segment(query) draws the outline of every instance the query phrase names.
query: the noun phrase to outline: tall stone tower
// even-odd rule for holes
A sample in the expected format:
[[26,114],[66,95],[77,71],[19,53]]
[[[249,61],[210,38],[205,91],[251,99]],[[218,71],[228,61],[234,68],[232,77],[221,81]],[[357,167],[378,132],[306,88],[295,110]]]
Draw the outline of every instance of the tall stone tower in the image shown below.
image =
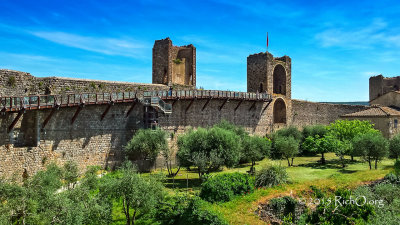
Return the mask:
[[273,127],[278,129],[286,124],[290,123],[289,119],[291,118],[291,58],[287,56],[279,57],[274,57],[269,51],[251,55],[247,56],[247,92],[266,92],[272,95],[273,100],[272,104],[273,110],[273,118],[272,122]]
[[272,53],[266,52],[255,54],[247,56],[247,92],[267,92],[274,95],[279,96],[277,95],[290,99],[291,97],[291,59],[289,56],[277,57],[273,57]]
[[185,85],[189,85],[196,86],[196,48],[192,44],[184,46],[174,46],[171,40],[167,37],[166,39],[156,40],[153,49],[152,82],[154,84],[161,84],[170,85],[174,84]]

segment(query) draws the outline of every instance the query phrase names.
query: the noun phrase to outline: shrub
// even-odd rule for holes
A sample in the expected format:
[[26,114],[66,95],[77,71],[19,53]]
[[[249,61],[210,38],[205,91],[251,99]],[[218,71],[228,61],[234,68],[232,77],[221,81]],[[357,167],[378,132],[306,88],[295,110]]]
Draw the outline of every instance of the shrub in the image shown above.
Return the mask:
[[385,174],[384,181],[387,183],[396,184],[400,184],[400,177],[393,173],[390,173],[386,175]]
[[[339,203],[328,201],[321,201],[321,204],[319,204],[314,212],[308,216],[306,220],[307,224],[317,224],[332,225],[341,224],[345,225],[358,224],[365,224],[368,220],[370,216],[374,214],[374,207],[369,204],[361,204],[362,200],[361,197],[359,204],[345,204],[339,205]],[[335,199],[340,199],[340,202],[350,202],[351,191],[347,190],[337,190],[335,193]]]
[[207,181],[202,184],[202,188],[200,193],[200,197],[205,200],[211,202],[216,202],[220,201],[224,202],[232,200],[235,195],[241,195],[253,191],[254,187],[254,181],[248,174],[236,173],[224,174],[217,175],[209,178]]
[[[305,126],[302,131],[302,135],[303,137],[302,142],[303,142],[309,137],[314,137],[317,135],[320,137],[324,137],[328,131],[327,130],[326,126],[322,125],[308,125],[310,126]],[[300,147],[300,151],[302,156],[314,156],[318,153],[317,152],[310,150],[312,149],[304,148],[306,146],[301,145]]]
[[290,222],[294,222],[293,219],[295,219],[291,216],[295,216],[295,210],[299,203],[293,198],[288,196],[283,196],[285,197],[271,199],[268,205],[273,212],[275,216],[276,216],[280,219],[284,219],[285,217],[290,216]]
[[161,224],[170,225],[202,224],[224,225],[228,224],[221,216],[220,214],[216,212],[211,208],[209,203],[197,197],[190,198],[190,197],[177,194],[173,196],[168,196],[158,207],[156,211],[156,218]]
[[288,175],[285,168],[280,166],[272,166],[261,169],[257,174],[256,172],[255,182],[255,186],[258,187],[270,187],[289,182],[288,181]]
[[391,139],[390,138],[389,150],[390,152],[389,157],[397,159],[400,155],[400,134],[398,134]]
[[394,173],[398,176],[400,176],[400,160],[396,159],[395,163],[394,164]]

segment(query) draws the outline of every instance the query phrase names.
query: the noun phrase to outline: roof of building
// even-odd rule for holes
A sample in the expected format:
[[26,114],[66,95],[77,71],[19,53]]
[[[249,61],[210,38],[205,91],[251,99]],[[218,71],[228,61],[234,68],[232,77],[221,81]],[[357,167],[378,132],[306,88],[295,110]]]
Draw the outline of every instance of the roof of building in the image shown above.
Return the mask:
[[383,117],[396,116],[400,116],[400,111],[391,107],[382,106],[378,105],[373,105],[373,106],[365,110],[360,111],[343,115],[341,116],[344,117]]

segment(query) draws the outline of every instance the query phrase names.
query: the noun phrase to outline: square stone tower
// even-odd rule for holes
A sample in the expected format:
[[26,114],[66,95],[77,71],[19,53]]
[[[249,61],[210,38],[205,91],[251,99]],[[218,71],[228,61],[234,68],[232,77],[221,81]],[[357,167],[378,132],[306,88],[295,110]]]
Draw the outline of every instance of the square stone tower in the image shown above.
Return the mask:
[[265,92],[265,91],[274,96],[281,96],[286,98],[291,99],[291,59],[289,56],[277,57],[273,57],[272,53],[266,52],[250,55],[247,58],[247,91],[250,92]]
[[192,44],[184,46],[174,46],[171,40],[167,37],[166,39],[156,40],[153,49],[152,82],[154,84],[161,84],[170,85],[174,84],[185,85],[189,85],[196,86],[196,48]]

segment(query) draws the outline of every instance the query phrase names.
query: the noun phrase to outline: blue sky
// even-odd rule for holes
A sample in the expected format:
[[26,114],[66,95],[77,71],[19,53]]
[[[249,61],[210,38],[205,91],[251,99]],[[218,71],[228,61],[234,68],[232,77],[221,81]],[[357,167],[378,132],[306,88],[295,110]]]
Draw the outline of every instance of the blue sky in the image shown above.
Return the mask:
[[292,59],[292,98],[314,101],[353,101],[368,100],[368,78],[372,75],[382,74],[386,76],[400,75],[400,3],[396,1],[329,1],[256,1],[211,0],[197,1],[107,1],[103,0],[67,1],[43,1],[1,0],[0,5],[0,68],[4,68],[29,72],[36,76],[55,76],[151,83],[151,57],[154,40],[170,37],[175,45],[195,44],[197,51],[197,85],[209,89],[246,91],[246,57],[250,54],[265,51],[266,34],[268,30],[270,40],[269,51],[276,56],[289,55]]

